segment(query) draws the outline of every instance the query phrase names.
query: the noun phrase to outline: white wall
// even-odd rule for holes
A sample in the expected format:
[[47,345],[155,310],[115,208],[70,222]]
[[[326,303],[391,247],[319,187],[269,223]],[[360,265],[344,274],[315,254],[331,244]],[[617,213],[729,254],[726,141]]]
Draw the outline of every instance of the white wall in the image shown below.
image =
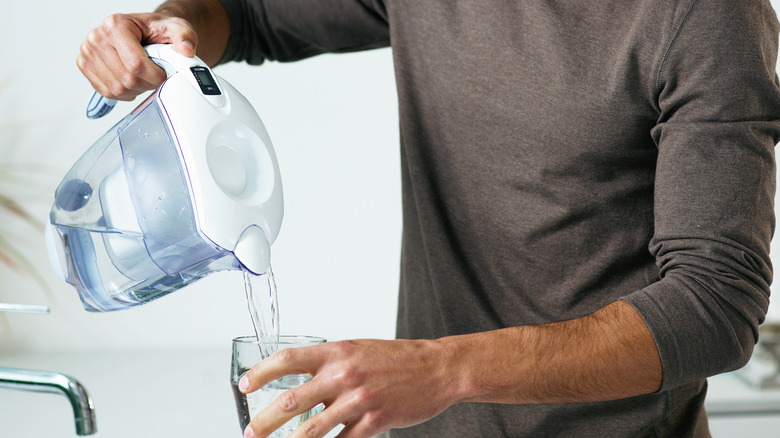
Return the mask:
[[[220,67],[215,71],[251,100],[274,140],[284,182],[286,212],[281,232],[271,251],[279,294],[282,331],[318,335],[332,340],[361,337],[393,338],[400,249],[400,187],[397,109],[390,50],[367,53],[323,56],[295,64],[269,64],[258,68],[239,64]],[[0,161],[37,162],[45,171],[37,175],[40,188],[18,188],[27,208],[43,220],[47,217],[55,187],[78,156],[136,104],[122,103],[107,117],[93,122],[84,118],[84,109],[92,90],[75,65],[75,56],[86,33],[110,13],[152,10],[158,1],[87,0],[75,3],[46,0],[39,2],[14,2],[0,13],[0,40],[5,42],[0,63],[0,81],[12,79],[11,87],[0,93],[0,143],[16,145],[11,151],[0,150]],[[83,311],[73,288],[56,278],[49,265],[41,232],[6,216],[0,216],[1,228],[17,235],[13,240],[37,266],[52,290],[47,295],[29,276],[18,274],[0,265],[0,302],[46,303],[53,307],[50,316],[8,314],[5,326],[0,321],[0,349],[20,348],[44,350],[165,346],[224,345],[237,335],[251,333],[240,274],[219,273],[151,304],[116,313],[94,314]],[[0,178],[0,191],[10,186]]]
[[[322,335],[332,340],[359,337],[393,337],[400,242],[400,206],[397,120],[394,83],[389,49],[366,53],[323,56],[295,64],[252,67],[236,64],[217,68],[217,73],[243,92],[262,116],[275,144],[285,184],[286,215],[280,237],[274,245],[272,259],[279,289],[282,326],[284,332]],[[10,80],[12,85],[0,94],[0,143],[16,145],[9,150],[0,149],[0,162],[37,163],[41,170],[35,177],[39,183],[16,188],[30,210],[43,220],[47,217],[57,183],[80,154],[134,105],[122,102],[107,118],[91,122],[82,115],[91,90],[73,62],[84,35],[110,13],[152,10],[158,1],[84,0],[76,3],[45,0],[37,2],[7,2],[0,17],[0,41],[4,42],[0,64],[0,85]],[[0,323],[0,349],[61,350],[185,346],[218,346],[250,330],[240,276],[220,273],[149,305],[118,313],[92,314],[83,311],[72,288],[54,276],[48,264],[41,232],[2,215],[0,225],[35,263],[51,290],[45,293],[30,277],[0,266],[0,302],[48,303],[53,308],[50,316],[8,315]],[[780,320],[780,310],[773,304],[772,317]],[[5,179],[0,179],[0,191],[11,187]],[[776,238],[774,254],[780,254]],[[780,0],[771,1],[778,8]]]

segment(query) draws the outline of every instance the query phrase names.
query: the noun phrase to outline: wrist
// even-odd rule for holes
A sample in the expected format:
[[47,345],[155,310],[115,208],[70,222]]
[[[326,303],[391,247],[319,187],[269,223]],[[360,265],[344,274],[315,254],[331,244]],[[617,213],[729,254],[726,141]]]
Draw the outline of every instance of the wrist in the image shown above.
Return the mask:
[[507,355],[497,351],[498,345],[493,338],[500,334],[494,331],[464,335],[452,336],[441,338],[435,341],[440,352],[439,356],[440,370],[446,384],[446,394],[452,405],[461,402],[478,401],[483,402],[490,400],[500,388],[500,380],[504,375],[501,370],[509,371],[502,362]]
[[430,375],[433,379],[433,384],[438,388],[436,392],[444,403],[449,406],[468,399],[469,391],[468,367],[463,362],[463,355],[465,348],[463,344],[464,339],[460,336],[451,336],[438,339],[421,341],[425,347],[431,367]]

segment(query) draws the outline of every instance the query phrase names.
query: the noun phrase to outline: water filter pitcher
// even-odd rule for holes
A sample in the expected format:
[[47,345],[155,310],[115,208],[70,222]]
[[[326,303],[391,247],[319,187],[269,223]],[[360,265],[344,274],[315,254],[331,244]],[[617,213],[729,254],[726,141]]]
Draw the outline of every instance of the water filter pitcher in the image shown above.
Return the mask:
[[[146,46],[149,57],[166,70],[169,79],[91,146],[69,171],[57,189],[46,232],[47,245],[52,263],[65,280],[76,288],[85,308],[91,311],[112,311],[143,304],[179,289],[213,272],[232,269],[244,269],[258,275],[267,272],[270,262],[270,246],[278,234],[283,214],[282,188],[276,156],[266,129],[251,104],[225,80],[215,75],[201,60],[180,55],[169,45]],[[113,107],[112,103],[96,94],[90,102],[88,116],[100,117]]]

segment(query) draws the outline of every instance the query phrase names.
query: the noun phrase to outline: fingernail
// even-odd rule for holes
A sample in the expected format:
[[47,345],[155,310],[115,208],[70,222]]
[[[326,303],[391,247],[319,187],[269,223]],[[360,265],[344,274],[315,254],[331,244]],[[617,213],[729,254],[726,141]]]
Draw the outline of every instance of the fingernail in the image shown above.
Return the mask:
[[244,438],[254,438],[254,433],[252,429],[249,426],[245,429],[244,434]]
[[241,378],[239,382],[239,389],[243,392],[245,392],[249,387],[249,382],[247,377],[245,376]]
[[195,51],[194,46],[191,42],[187,40],[183,40],[182,43],[184,45],[194,52]]

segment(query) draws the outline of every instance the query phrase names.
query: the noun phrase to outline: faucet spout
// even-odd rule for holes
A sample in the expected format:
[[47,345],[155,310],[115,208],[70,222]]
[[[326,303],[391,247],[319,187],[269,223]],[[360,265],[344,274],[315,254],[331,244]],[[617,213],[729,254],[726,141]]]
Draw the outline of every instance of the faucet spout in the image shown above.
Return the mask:
[[45,392],[61,394],[67,397],[71,404],[73,409],[76,431],[77,435],[82,436],[94,434],[97,430],[96,421],[92,400],[85,388],[75,379],[62,373],[0,367],[0,387],[26,391]]

